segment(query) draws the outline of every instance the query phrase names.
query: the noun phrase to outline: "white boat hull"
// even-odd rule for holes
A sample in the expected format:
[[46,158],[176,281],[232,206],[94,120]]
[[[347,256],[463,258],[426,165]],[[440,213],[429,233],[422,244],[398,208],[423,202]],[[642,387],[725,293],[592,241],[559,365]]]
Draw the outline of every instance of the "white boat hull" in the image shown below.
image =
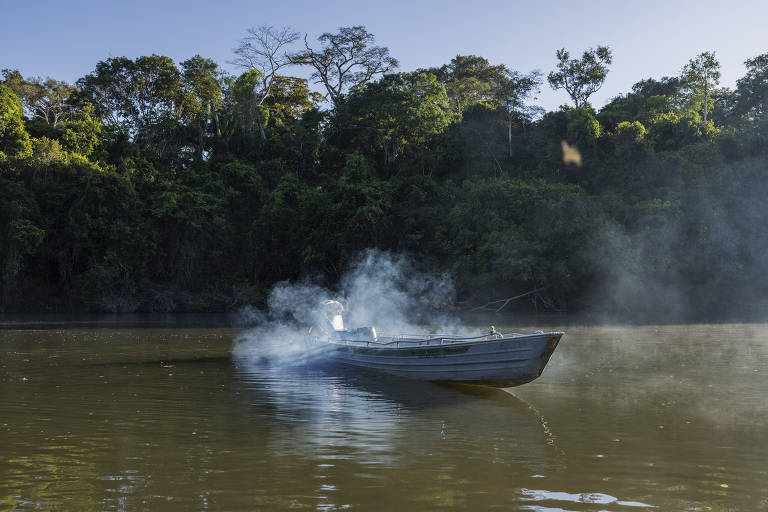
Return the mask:
[[335,359],[345,364],[384,372],[390,374],[419,380],[460,382],[502,387],[517,386],[531,381],[539,377],[562,336],[563,332],[538,333],[476,339],[446,338],[408,339],[390,338],[391,341],[315,340],[315,343],[327,345]]

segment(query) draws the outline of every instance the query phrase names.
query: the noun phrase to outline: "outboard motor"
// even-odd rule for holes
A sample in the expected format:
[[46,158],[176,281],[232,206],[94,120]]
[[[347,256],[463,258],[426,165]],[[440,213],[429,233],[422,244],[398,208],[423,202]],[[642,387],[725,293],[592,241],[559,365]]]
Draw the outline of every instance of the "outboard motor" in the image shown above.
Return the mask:
[[376,330],[372,327],[360,327],[356,329],[345,329],[342,315],[344,308],[340,302],[333,300],[325,300],[319,309],[320,316],[321,330],[332,338],[337,340],[360,341],[376,341],[377,337]]
[[333,300],[327,300],[323,302],[321,310],[331,327],[333,331],[343,331],[344,327],[342,315],[344,309],[342,304],[340,302]]

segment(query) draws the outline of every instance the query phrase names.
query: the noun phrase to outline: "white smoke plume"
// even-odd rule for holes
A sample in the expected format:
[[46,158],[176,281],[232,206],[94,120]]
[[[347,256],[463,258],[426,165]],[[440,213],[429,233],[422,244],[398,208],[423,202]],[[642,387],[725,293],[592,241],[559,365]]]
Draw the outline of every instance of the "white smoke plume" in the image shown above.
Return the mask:
[[233,352],[236,357],[259,358],[279,363],[307,361],[305,342],[309,336],[309,329],[319,323],[319,309],[324,300],[337,300],[344,305],[344,322],[346,328],[373,326],[379,335],[413,334],[419,332],[453,332],[461,327],[458,318],[446,312],[451,309],[455,296],[453,282],[449,276],[433,274],[421,269],[408,257],[371,249],[362,252],[343,276],[336,290],[319,285],[316,279],[307,278],[297,283],[280,282],[269,293],[266,312],[250,308],[242,311],[237,322],[254,326],[236,340]]
[[346,318],[350,326],[377,326],[383,332],[395,334],[424,327],[443,330],[456,328],[458,324],[456,318],[444,312],[452,306],[455,298],[453,282],[448,275],[434,275],[419,271],[411,259],[370,250],[363,253],[341,280],[341,290],[347,303],[348,312]]

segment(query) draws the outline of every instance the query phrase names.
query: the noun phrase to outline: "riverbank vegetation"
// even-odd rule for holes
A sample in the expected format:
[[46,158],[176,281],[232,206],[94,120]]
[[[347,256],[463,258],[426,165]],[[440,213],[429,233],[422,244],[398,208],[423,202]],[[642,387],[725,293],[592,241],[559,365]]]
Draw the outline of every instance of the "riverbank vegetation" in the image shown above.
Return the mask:
[[[17,70],[3,70],[0,94],[0,311],[214,311],[261,303],[275,282],[313,276],[333,286],[360,252],[369,248],[407,254],[431,273],[444,273],[455,281],[457,308],[506,306],[551,311],[694,309],[703,314],[722,312],[724,307],[758,306],[768,290],[763,264],[768,253],[765,198],[768,194],[768,53],[747,60],[745,74],[732,90],[719,86],[719,65],[714,53],[705,52],[682,64],[679,76],[645,78],[598,110],[589,104],[589,96],[602,85],[614,56],[606,45],[573,57],[565,48],[553,54],[552,72],[520,71],[475,55],[457,55],[451,62],[410,72],[397,72],[398,61],[362,27],[346,27],[309,42],[290,30],[261,27],[250,30],[233,56],[243,73],[231,76],[209,59],[197,55],[179,63],[160,55],[108,58],[74,84],[22,76]],[[566,90],[574,103],[547,113],[535,105],[536,91],[544,85]]]

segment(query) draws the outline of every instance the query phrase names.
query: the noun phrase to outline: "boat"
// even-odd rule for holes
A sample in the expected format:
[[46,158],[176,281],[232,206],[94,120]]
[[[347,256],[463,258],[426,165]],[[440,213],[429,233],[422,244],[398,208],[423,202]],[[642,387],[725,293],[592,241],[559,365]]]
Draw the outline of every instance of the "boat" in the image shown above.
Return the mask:
[[344,329],[341,304],[335,301],[325,301],[329,329],[316,329],[310,338],[310,343],[328,353],[333,359],[345,364],[418,380],[451,382],[482,385],[502,388],[516,386],[530,382],[540,376],[564,333],[560,332],[500,333],[492,326],[488,332],[475,336],[466,336],[442,334],[378,336],[374,327],[364,327],[353,329]]

